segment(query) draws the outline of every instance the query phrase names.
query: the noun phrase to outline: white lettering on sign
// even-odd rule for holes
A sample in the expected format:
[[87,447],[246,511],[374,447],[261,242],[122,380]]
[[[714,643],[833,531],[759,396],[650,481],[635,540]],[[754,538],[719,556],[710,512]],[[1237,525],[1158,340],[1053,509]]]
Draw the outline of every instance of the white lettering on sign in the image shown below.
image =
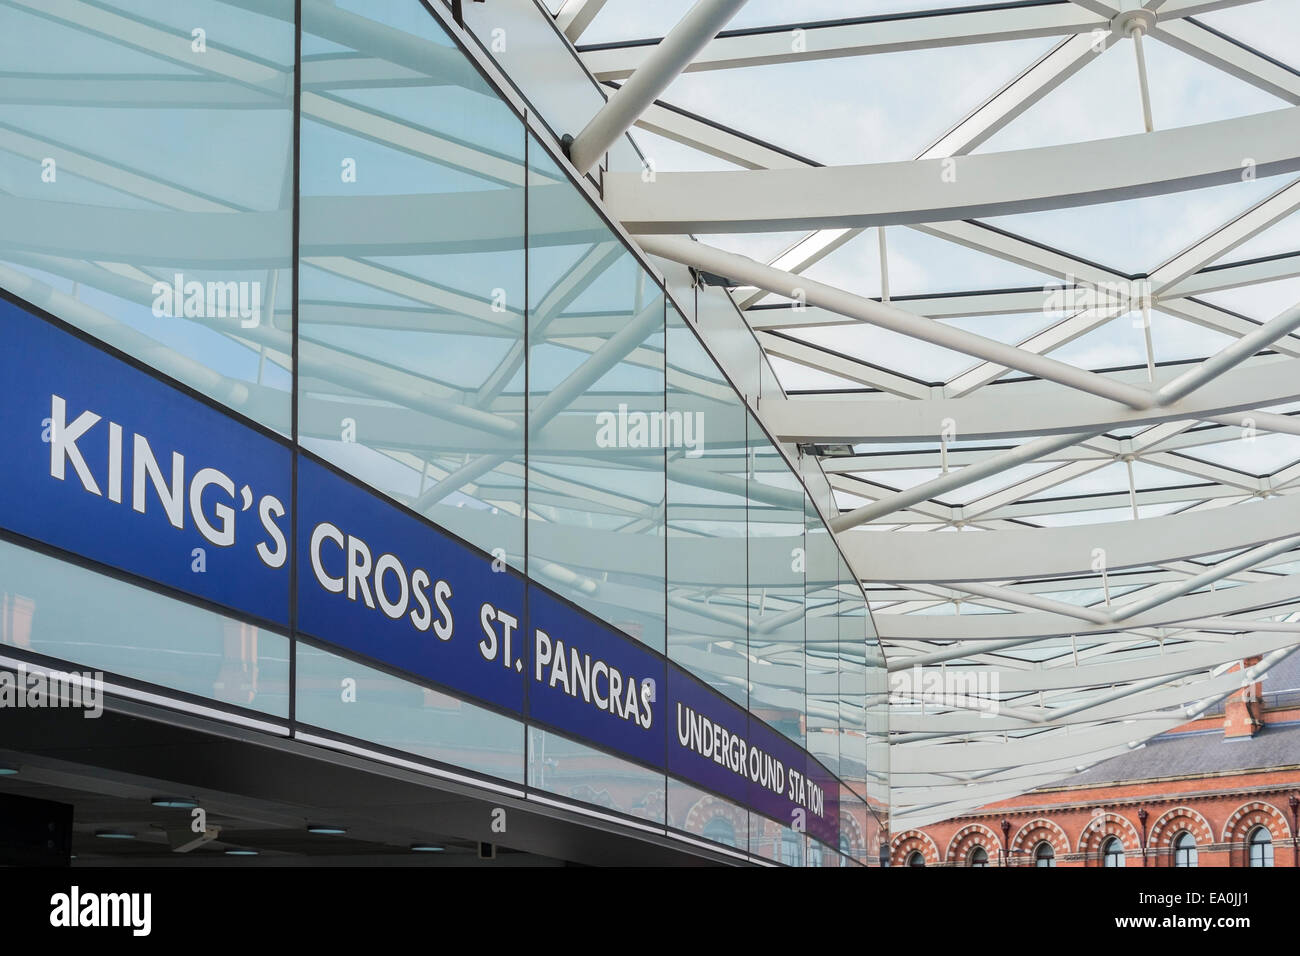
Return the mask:
[[[205,540],[217,547],[231,547],[236,543],[239,514],[249,511],[257,499],[257,518],[266,538],[255,546],[260,560],[269,568],[278,569],[287,562],[288,550],[285,534],[276,521],[287,513],[285,504],[269,493],[258,500],[249,485],[237,486],[235,480],[218,468],[200,467],[187,479],[187,459],[179,452],[158,456],[146,435],[132,435],[130,468],[131,508],[141,514],[148,514],[152,499],[172,527],[182,531],[189,519]],[[79,443],[103,420],[101,415],[86,409],[69,422],[66,399],[58,395],[51,395],[50,434],[50,477],[66,482],[70,470],[86,492],[103,498],[104,492]],[[108,448],[101,474],[109,502],[123,504],[124,448],[122,425],[107,422]]]
[[573,646],[567,647],[562,639],[554,638],[545,630],[537,628],[534,633],[534,680],[593,705],[598,709],[620,719],[631,721],[643,729],[651,729],[653,721],[654,682],[649,679],[639,680],[623,673],[616,667]]
[[701,714],[679,701],[676,706],[676,733],[678,743],[683,747],[726,768],[732,772],[777,794],[783,794],[790,802],[819,816],[824,815],[824,789],[795,769],[786,767],[780,759],[747,742],[740,734],[731,731],[720,723]]
[[[319,522],[310,536],[309,559],[315,578],[322,588],[331,593],[346,594],[347,599],[378,610],[393,621],[408,617],[413,627],[422,632],[432,631],[440,640],[447,641],[453,636],[454,622],[448,602],[452,595],[451,585],[445,580],[433,580],[424,568],[416,568],[409,572],[397,555],[385,553],[373,560],[370,546],[360,537],[345,534],[340,528],[328,522]],[[325,567],[326,551],[335,552],[342,560],[342,573],[332,574]]]

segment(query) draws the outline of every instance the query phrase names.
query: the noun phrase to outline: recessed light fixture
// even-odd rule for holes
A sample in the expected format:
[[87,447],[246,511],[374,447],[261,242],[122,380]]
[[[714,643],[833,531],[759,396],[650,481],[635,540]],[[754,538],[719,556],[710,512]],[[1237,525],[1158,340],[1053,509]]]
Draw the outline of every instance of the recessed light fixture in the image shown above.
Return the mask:
[[234,856],[258,856],[258,851],[250,849],[229,849],[225,851],[225,855]]
[[18,773],[19,771],[18,767],[5,764],[0,764],[0,776],[14,775]]
[[423,852],[430,853],[443,852],[445,847],[434,844],[412,844],[409,849],[413,852]]
[[321,835],[343,835],[347,833],[346,828],[335,826],[319,824],[309,824],[306,829],[309,833]]
[[112,829],[106,829],[102,830],[97,830],[94,835],[98,838],[120,840],[131,840],[135,839],[135,834],[127,831]]
[[151,803],[153,806],[163,808],[192,809],[197,807],[198,803],[195,799],[186,797],[163,796],[152,798]]

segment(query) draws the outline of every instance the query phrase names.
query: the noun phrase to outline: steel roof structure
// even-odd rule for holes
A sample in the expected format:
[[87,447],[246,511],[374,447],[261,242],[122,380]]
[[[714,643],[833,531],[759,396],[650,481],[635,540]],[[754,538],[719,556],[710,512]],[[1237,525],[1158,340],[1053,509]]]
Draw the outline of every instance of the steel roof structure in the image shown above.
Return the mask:
[[[1241,660],[1258,676],[1300,644],[1300,156],[1300,4],[1295,0],[870,0],[547,0],[556,25],[609,96],[568,142],[570,161],[597,183],[605,208],[648,254],[725,285],[765,351],[784,393],[764,396],[757,411],[772,435],[818,459],[840,506],[834,529],[867,594],[895,681],[891,714],[891,826],[919,826],[1065,777],[1181,724],[1242,685]],[[155,276],[122,264],[141,248],[165,247],[186,261],[275,263],[289,212],[257,212],[110,157],[69,152],[63,167],[142,206],[41,218],[42,233],[13,238],[0,216],[0,243],[26,272],[0,264],[0,284],[116,343],[136,333],[45,283],[41,275],[111,290],[142,304]],[[329,94],[334,85],[405,81],[390,63],[349,54],[304,63],[301,115],[505,184],[525,181],[519,165]],[[446,208],[355,198],[369,213],[371,234],[322,235],[302,253],[305,263],[437,306],[445,291],[343,253],[374,239],[428,240],[421,230]],[[173,28],[82,0],[0,0],[0,6],[184,64],[190,42]],[[182,99],[190,85],[160,67],[74,89],[10,73],[0,96],[10,106],[75,94],[79,102]],[[200,68],[221,81],[208,96],[225,109],[281,101],[293,91],[291,69],[219,49]],[[39,131],[5,127],[0,148],[28,160],[46,155]],[[329,366],[344,388],[377,387],[373,362]],[[632,171],[603,157],[629,131],[645,165]],[[294,21],[291,1],[230,0],[280,23]],[[286,353],[287,336],[271,326],[243,336],[272,357]],[[348,11],[320,3],[319,19],[363,35]],[[180,379],[193,364],[156,348],[152,362]],[[177,211],[221,212],[199,238]],[[428,44],[395,52],[415,63],[449,49]],[[490,30],[495,0],[463,10]],[[611,249],[596,247],[585,267],[598,274]],[[486,241],[497,224],[474,221]],[[548,491],[572,493],[559,475]]]
[[[819,457],[841,507],[834,529],[868,594],[894,682],[891,716],[892,827],[899,829],[942,819],[1065,777],[1183,723],[1243,685],[1242,660],[1256,677],[1292,651],[1300,635],[1300,253],[1300,8],[1290,0],[1033,0],[929,8],[925,2],[804,3],[794,24],[787,4],[722,0],[645,5],[619,0],[553,0],[550,12],[611,98],[569,146],[575,166],[598,176],[606,205],[648,252],[725,283],[766,350],[787,394],[759,410],[775,435]],[[647,163],[641,172],[598,168],[604,151],[629,127]]]

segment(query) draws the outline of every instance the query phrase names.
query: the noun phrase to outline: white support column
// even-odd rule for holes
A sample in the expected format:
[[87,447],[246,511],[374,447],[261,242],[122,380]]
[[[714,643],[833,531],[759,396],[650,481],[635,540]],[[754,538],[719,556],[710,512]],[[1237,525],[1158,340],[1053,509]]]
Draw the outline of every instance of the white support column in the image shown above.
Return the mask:
[[887,305],[890,301],[888,262],[888,257],[885,228],[882,224],[878,229],[878,236],[880,267],[881,301]]
[[613,95],[569,145],[570,161],[582,173],[589,171],[612,144],[635,123],[641,114],[671,83],[744,4],[747,0],[699,0],[695,5],[658,45],[631,77]]
[[1116,29],[1133,39],[1145,129],[1149,133],[1154,131],[1147,72],[1142,42],[1143,36],[1155,23],[1155,15],[1150,9],[1140,8],[1126,11],[1115,18],[1114,24]]

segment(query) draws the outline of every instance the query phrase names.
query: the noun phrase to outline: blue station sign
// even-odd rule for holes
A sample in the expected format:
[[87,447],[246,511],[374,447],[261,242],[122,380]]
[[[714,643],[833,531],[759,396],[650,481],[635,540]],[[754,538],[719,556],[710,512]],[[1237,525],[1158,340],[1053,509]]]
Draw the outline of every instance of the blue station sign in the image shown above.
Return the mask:
[[0,474],[0,528],[257,621],[326,643],[700,786],[830,844],[837,845],[839,782],[815,758],[745,710],[643,644],[414,513],[275,436],[240,420],[7,300],[0,299],[0,321],[6,346],[0,353],[0,445],[8,453]]

